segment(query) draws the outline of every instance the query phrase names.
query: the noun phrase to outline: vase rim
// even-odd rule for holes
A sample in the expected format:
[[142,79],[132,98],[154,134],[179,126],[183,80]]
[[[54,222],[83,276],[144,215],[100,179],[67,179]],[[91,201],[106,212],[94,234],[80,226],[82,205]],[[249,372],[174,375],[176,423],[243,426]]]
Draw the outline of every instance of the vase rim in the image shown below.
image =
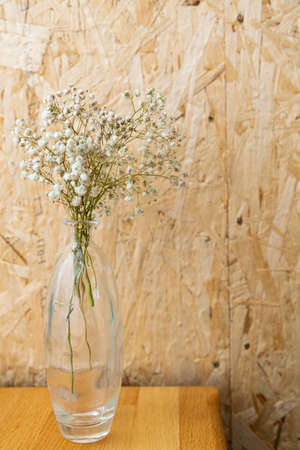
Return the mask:
[[66,225],[99,225],[100,222],[99,221],[95,219],[87,220],[77,220],[79,221],[69,219],[65,219],[64,221],[63,219],[63,224]]

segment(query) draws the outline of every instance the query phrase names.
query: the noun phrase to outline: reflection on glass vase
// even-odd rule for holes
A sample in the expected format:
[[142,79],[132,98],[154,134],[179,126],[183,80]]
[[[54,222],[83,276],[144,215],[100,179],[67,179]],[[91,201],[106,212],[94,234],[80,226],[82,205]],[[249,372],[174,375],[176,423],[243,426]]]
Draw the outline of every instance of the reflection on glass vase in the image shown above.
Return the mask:
[[47,319],[45,327],[45,344],[47,381],[54,410],[59,427],[64,437],[74,442],[85,443],[94,442],[103,438],[109,433],[117,405],[121,382],[122,362],[122,327],[119,303],[114,276],[111,268],[100,250],[89,238],[96,222],[66,222],[73,232],[73,242],[56,263],[48,289],[47,308]]

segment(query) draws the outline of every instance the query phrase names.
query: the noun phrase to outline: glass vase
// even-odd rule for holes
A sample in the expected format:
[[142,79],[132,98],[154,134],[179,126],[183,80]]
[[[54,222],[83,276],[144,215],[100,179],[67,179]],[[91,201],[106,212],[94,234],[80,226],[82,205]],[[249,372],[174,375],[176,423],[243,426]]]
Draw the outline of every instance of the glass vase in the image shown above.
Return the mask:
[[47,382],[53,407],[61,433],[68,440],[80,443],[88,443],[97,441],[105,437],[110,431],[118,400],[121,382],[122,362],[122,329],[119,303],[113,271],[99,248],[91,240],[92,231],[96,224],[95,222],[66,222],[73,233],[72,243],[62,254],[55,265],[48,289],[47,304],[47,322],[45,328],[45,342]]

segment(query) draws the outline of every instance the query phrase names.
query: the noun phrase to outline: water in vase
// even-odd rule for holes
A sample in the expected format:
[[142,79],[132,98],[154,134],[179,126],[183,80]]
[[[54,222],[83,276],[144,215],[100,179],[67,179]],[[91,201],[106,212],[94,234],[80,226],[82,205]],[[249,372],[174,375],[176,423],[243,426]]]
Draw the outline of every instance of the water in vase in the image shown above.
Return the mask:
[[[117,404],[120,387],[116,379],[116,383],[112,383],[111,375],[109,369],[100,365],[87,370],[74,370],[74,388],[72,393],[71,388],[71,372],[69,371],[51,367],[47,369],[47,380],[54,411],[61,430],[64,436],[74,442],[89,442],[96,441],[104,437],[109,433]],[[95,430],[95,435],[93,440],[91,433],[94,426]],[[85,435],[85,425],[87,430]]]

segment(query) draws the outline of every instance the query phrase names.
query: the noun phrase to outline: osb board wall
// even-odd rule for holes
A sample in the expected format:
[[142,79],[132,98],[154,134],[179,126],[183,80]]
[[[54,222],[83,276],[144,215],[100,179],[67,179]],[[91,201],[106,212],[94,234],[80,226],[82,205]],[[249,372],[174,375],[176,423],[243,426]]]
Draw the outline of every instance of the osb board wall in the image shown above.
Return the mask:
[[300,166],[299,149],[300,97],[300,5],[298,0],[155,0],[0,0],[0,72],[2,148],[0,155],[0,268],[0,381],[2,385],[43,384],[42,317],[48,278],[59,251],[68,240],[68,232],[61,224],[64,213],[46,202],[44,189],[20,178],[18,166],[21,156],[12,144],[10,132],[16,117],[24,117],[34,123],[39,116],[39,105],[45,95],[70,83],[94,90],[100,100],[114,108],[121,107],[120,93],[126,89],[154,86],[167,94],[170,110],[176,114],[186,140],[180,156],[185,170],[190,173],[188,190],[173,192],[162,186],[160,202],[148,208],[146,216],[132,222],[128,207],[119,204],[111,218],[103,221],[95,237],[112,263],[117,279],[124,320],[125,357],[124,384],[216,384],[220,389],[226,426],[232,429],[233,446],[236,450],[277,448],[286,450],[300,448],[300,359],[298,349],[300,324],[299,283]]

